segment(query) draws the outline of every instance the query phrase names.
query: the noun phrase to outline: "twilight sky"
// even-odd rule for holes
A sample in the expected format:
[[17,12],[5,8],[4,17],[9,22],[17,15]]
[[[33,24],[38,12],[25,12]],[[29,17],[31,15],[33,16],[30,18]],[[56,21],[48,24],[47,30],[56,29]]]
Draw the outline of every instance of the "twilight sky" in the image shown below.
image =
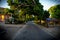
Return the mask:
[[44,7],[43,8],[44,10],[48,10],[50,7],[55,5],[60,4],[60,0],[40,0],[40,2]]
[[[39,1],[44,7],[43,8],[44,10],[48,10],[51,6],[58,4],[60,4],[60,0],[39,0]],[[8,0],[0,0],[0,7],[9,8],[7,1]]]

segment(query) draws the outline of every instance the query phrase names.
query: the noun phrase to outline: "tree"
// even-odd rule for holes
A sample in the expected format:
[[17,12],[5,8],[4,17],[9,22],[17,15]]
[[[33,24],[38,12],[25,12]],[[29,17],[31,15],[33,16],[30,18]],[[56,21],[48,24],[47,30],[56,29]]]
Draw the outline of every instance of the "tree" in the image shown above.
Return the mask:
[[40,25],[41,23],[41,22],[43,15],[43,6],[39,3],[35,5],[33,11],[34,9],[34,15],[37,16],[38,20],[40,20]]
[[48,19],[50,15],[48,11],[45,10],[43,16],[42,20],[46,20],[47,17]]
[[56,5],[51,7],[50,6],[49,11],[50,13],[52,18],[60,19],[60,5]]
[[27,16],[28,15],[30,19],[30,15],[32,15],[37,16],[38,20],[41,20],[42,19],[43,11],[43,6],[42,6],[40,2],[39,4],[39,0],[9,0],[7,1],[9,5],[12,10],[15,10],[14,13],[17,11],[17,13],[15,14],[19,15],[18,18],[19,20],[22,16],[23,17],[27,19],[26,15]]
[[4,14],[8,14],[9,9],[7,8],[4,9]]

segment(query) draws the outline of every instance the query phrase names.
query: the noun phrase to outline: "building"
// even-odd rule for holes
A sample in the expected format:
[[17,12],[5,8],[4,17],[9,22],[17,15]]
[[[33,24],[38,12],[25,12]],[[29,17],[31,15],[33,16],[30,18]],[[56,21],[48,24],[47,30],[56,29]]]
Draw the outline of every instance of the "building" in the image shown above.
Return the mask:
[[3,14],[5,13],[4,10],[5,8],[0,7],[0,22],[6,21],[4,20],[10,17],[10,15],[8,14]]

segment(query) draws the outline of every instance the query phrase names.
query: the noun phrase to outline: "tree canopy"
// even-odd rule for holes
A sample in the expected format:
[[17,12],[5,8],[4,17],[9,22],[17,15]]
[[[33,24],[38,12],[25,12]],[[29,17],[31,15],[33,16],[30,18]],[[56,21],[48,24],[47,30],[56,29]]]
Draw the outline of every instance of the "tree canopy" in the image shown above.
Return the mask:
[[46,20],[47,17],[48,19],[50,15],[48,11],[45,10],[43,16],[42,20]]
[[60,19],[60,5],[56,5],[51,7],[50,7],[48,11],[50,12],[52,18]]
[[[41,3],[39,3],[39,0],[7,0],[8,4],[10,6],[11,10],[14,10],[15,11],[14,13],[17,14],[19,19],[22,17],[26,18],[26,15],[28,19],[28,16],[29,16],[29,19],[31,15],[37,16],[37,18],[40,20],[42,19],[42,15],[43,15],[43,6],[41,5]],[[29,15],[27,16],[27,15]],[[14,14],[13,14],[14,15]]]

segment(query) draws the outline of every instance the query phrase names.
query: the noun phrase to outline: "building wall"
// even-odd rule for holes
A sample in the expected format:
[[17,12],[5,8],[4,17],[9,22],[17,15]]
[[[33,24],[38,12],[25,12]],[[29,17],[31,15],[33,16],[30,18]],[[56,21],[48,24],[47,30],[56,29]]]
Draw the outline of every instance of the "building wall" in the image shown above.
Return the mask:
[[4,15],[0,14],[0,22],[4,21],[5,18]]
[[0,22],[6,21],[4,20],[7,19],[11,16],[7,15],[4,15],[0,14]]

